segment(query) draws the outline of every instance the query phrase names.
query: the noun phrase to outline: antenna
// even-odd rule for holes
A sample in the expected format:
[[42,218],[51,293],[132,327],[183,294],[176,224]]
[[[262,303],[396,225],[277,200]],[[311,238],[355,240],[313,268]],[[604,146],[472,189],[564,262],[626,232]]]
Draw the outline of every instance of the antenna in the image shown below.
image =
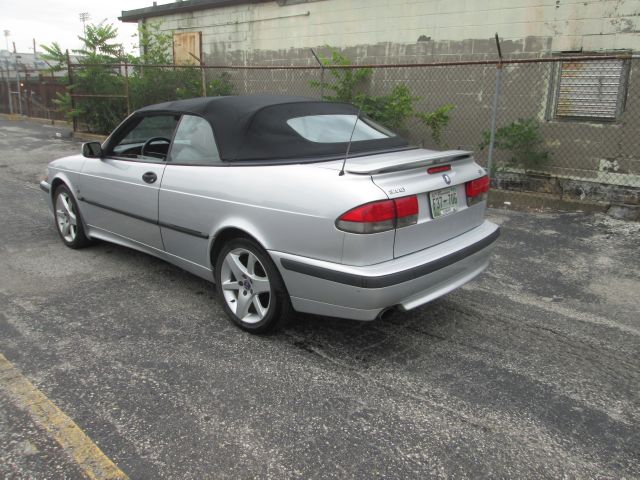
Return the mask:
[[359,120],[360,115],[361,111],[361,107],[359,107],[355,122],[353,127],[347,147],[344,160],[342,166],[342,167],[339,173],[339,176],[343,176],[345,172],[344,169],[345,169],[346,161],[347,161],[351,146],[356,127]]

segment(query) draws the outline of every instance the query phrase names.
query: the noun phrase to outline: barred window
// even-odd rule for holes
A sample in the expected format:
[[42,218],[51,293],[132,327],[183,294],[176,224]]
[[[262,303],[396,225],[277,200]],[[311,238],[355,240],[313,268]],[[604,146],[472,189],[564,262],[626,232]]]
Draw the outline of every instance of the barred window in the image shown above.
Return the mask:
[[628,74],[628,61],[620,59],[607,59],[605,60],[571,61],[563,61],[560,65],[557,84],[554,113],[556,118],[578,119],[591,120],[595,119],[604,120],[616,120],[623,111],[626,97]]

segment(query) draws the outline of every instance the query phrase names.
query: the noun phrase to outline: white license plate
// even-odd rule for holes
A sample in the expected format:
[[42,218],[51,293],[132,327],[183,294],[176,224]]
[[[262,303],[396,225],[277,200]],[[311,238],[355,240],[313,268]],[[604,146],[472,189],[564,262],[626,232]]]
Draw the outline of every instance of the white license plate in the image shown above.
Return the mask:
[[437,190],[429,193],[432,216],[434,219],[443,216],[456,212],[458,209],[457,187],[448,187],[443,189]]

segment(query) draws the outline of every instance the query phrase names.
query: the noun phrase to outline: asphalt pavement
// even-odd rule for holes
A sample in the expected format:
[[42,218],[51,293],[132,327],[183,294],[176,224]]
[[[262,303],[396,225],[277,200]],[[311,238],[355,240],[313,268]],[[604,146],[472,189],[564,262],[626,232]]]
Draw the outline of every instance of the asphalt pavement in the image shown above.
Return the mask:
[[[63,128],[0,119],[0,354],[67,416],[131,479],[319,478],[640,478],[640,225],[598,215],[489,210],[489,218],[503,226],[490,269],[472,283],[424,307],[380,321],[365,323],[310,316],[296,316],[283,331],[271,336],[251,336],[228,323],[211,284],[150,256],[103,242],[78,252],[62,246],[37,184],[49,160],[80,151]],[[81,478],[86,474],[66,449],[0,384],[0,478]]]

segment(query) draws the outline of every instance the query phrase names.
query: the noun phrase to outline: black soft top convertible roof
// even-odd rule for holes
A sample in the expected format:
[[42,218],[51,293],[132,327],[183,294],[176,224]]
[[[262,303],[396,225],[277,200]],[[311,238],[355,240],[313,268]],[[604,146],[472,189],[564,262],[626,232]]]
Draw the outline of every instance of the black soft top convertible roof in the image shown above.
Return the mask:
[[[266,95],[208,97],[174,101],[141,108],[135,113],[168,112],[194,114],[204,117],[211,125],[215,134],[221,159],[227,161],[270,160],[343,155],[346,151],[347,143],[320,143],[306,140],[287,124],[287,120],[301,116],[339,114],[354,115],[358,114],[358,109],[352,105],[344,103],[323,102],[305,97]],[[407,141],[398,136],[387,138],[353,142],[350,152],[356,153],[380,151],[408,147]]]

